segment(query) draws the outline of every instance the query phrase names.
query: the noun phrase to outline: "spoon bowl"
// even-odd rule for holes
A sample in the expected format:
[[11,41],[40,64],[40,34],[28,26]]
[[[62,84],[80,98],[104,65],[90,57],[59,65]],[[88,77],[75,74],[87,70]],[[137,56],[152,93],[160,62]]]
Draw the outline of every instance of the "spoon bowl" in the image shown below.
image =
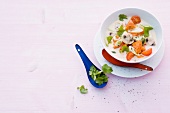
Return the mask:
[[97,88],[102,88],[106,86],[107,84],[107,82],[103,83],[104,84],[99,85],[95,82],[89,74],[90,68],[92,66],[94,66],[97,70],[102,71],[98,68],[91,62],[82,49],[77,43],[75,46],[75,47],[77,51],[79,54],[79,55],[81,58],[83,62],[86,69],[86,72],[89,80],[92,85]]

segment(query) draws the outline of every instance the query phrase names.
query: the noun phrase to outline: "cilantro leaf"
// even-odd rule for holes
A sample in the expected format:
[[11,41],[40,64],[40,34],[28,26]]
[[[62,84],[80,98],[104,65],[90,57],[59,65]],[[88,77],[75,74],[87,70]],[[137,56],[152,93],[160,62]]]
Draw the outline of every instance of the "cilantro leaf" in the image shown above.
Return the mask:
[[104,82],[102,77],[98,77],[95,82],[99,85],[103,84]]
[[99,85],[103,84],[103,83],[108,81],[108,77],[103,73],[101,73],[101,75],[96,78],[95,82]]
[[144,37],[149,37],[149,31],[153,29],[151,26],[143,26],[144,28]]
[[108,36],[107,38],[108,44],[112,42],[111,41],[113,37],[112,36]]
[[93,66],[90,67],[89,75],[91,75],[92,79],[95,80],[96,80],[97,75],[101,73],[102,72],[98,70]]
[[121,25],[118,30],[117,33],[118,36],[120,37],[122,35],[125,30],[123,29],[123,25]]
[[129,47],[126,45],[122,46],[122,48],[120,49],[120,53],[123,53],[124,51],[129,52]]
[[[95,82],[96,83],[99,85],[100,85],[108,81],[108,77],[107,77],[105,72],[104,71],[100,71],[95,68],[96,67],[92,65],[90,68],[89,74]],[[109,72],[108,69],[104,69],[108,71],[106,72]],[[106,64],[105,64],[105,65],[109,66]],[[107,67],[105,66],[104,66],[105,68]],[[110,69],[109,68],[109,70],[110,70]],[[111,70],[112,70],[112,69],[111,68]]]
[[106,64],[105,63],[102,67],[102,69],[105,74],[109,74],[113,71],[111,67]]
[[127,16],[124,14],[120,14],[119,16],[119,20],[122,21],[124,20],[122,19],[127,19]]
[[82,86],[76,88],[80,90],[80,93],[85,94],[89,93],[88,92],[88,89],[85,88],[83,84]]
[[108,81],[108,77],[107,76],[106,77],[104,73],[102,76],[104,82],[107,82]]

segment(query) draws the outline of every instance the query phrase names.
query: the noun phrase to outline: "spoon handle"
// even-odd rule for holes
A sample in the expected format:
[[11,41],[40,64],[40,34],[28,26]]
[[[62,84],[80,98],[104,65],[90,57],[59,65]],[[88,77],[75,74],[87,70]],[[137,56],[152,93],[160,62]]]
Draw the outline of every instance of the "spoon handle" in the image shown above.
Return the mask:
[[75,46],[77,51],[79,54],[83,62],[87,72],[91,69],[90,68],[93,64],[86,55],[82,49],[77,43]]

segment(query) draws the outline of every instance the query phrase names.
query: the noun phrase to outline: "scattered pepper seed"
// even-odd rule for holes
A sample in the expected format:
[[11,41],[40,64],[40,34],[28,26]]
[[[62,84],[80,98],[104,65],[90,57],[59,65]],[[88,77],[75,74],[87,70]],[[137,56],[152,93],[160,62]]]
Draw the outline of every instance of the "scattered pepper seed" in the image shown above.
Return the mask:
[[146,39],[146,42],[148,42],[148,39]]
[[155,46],[156,45],[155,42],[150,46]]

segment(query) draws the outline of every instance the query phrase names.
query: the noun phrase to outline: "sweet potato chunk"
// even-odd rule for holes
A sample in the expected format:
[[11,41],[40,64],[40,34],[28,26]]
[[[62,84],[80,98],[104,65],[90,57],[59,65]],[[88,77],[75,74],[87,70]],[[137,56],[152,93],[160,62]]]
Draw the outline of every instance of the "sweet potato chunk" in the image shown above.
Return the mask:
[[136,27],[132,20],[129,20],[129,21],[126,26],[126,30],[130,30],[135,28]]
[[136,15],[135,15],[131,17],[131,21],[132,20],[134,24],[139,24],[141,21],[140,17]]
[[126,57],[127,60],[129,61],[135,56],[132,52],[128,52],[127,56]]
[[152,48],[150,48],[146,50],[141,53],[145,56],[150,56],[148,55],[152,54]]
[[136,53],[139,54],[142,52],[142,41],[141,42],[140,40],[135,42],[131,45],[134,47]]

